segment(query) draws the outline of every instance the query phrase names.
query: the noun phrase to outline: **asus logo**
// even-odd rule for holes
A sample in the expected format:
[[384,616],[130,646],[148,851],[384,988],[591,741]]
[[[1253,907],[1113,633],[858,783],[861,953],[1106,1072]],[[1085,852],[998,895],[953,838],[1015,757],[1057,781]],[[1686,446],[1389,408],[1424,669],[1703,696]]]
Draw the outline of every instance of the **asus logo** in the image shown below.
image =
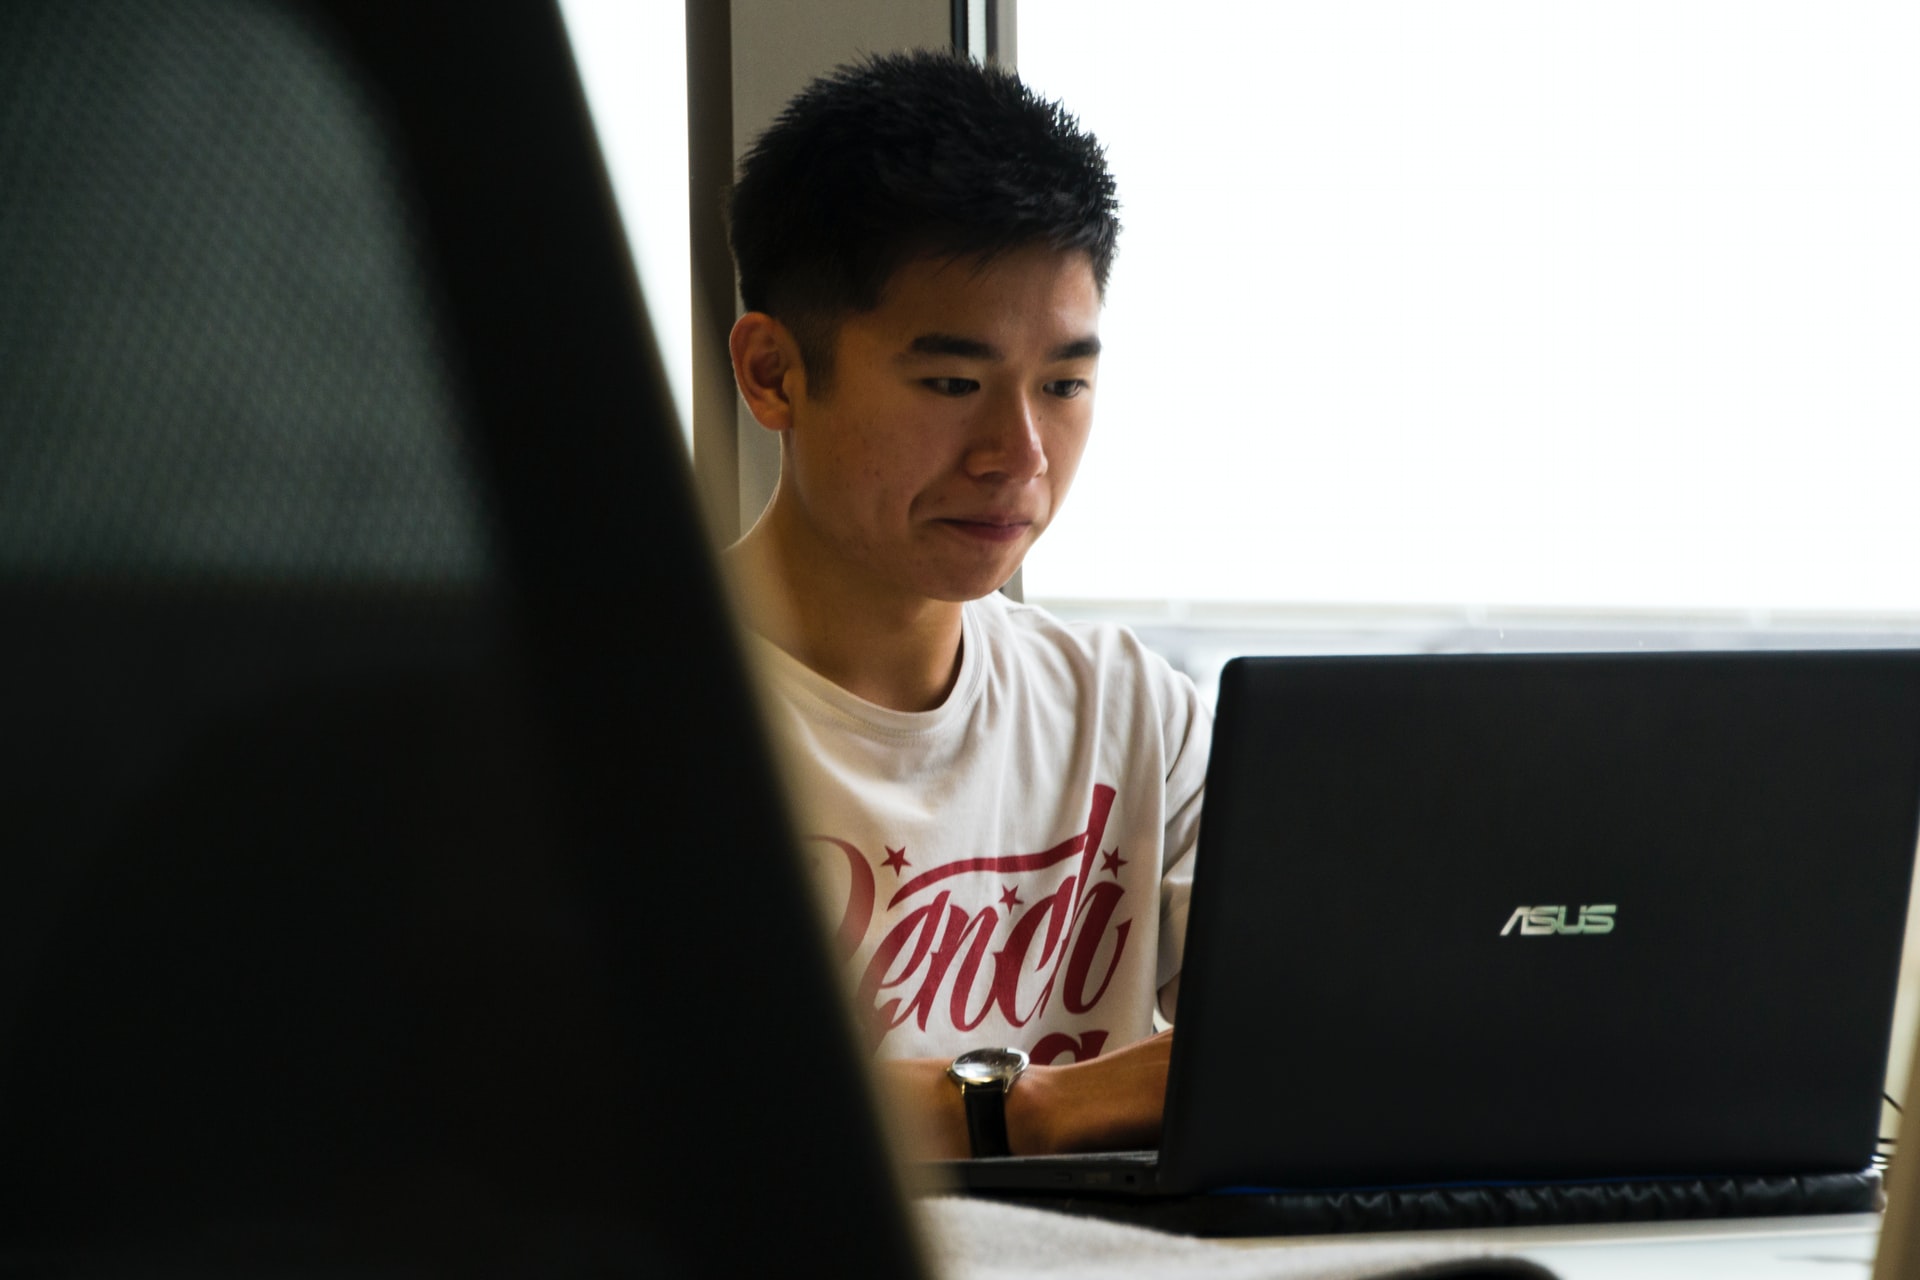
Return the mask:
[[1520,906],[1515,910],[1499,934],[1506,936],[1518,926],[1521,935],[1607,934],[1614,930],[1616,905],[1611,904],[1584,905],[1579,908],[1577,920],[1571,924],[1567,923],[1567,906]]

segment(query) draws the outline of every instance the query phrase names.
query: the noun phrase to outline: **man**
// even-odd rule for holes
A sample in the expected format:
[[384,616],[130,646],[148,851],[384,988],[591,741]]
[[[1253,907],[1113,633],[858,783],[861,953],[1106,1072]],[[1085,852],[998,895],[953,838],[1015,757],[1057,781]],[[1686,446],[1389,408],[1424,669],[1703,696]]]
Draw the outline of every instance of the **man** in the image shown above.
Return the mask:
[[770,508],[729,555],[792,753],[806,839],[888,1090],[915,1125],[920,1154],[950,1156],[1151,1145],[1158,1133],[1169,1044],[1151,1017],[1172,1017],[1210,725],[1191,683],[1118,627],[1074,627],[995,595],[1059,510],[1088,439],[1097,379],[1099,314],[1118,229],[1113,183],[1096,140],[1010,75],[941,54],[872,59],[819,80],[798,95],[745,159],[732,197],[731,234],[745,307],[730,340],[737,385],[757,422],[781,435],[781,473]]

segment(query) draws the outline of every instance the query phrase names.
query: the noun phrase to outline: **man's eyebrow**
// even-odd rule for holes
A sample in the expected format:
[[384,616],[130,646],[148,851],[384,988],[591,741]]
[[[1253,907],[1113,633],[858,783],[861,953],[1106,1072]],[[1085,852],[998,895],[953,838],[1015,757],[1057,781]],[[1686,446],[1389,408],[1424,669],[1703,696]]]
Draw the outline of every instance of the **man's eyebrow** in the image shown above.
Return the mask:
[[[1003,359],[999,349],[987,342],[952,334],[932,333],[918,336],[909,343],[906,356],[945,356],[992,361]],[[1093,358],[1099,355],[1102,349],[1099,337],[1089,336],[1065,344],[1051,351],[1049,359],[1054,362]]]
[[949,356],[982,360],[997,360],[1001,358],[1001,352],[989,343],[956,335],[941,333],[922,334],[913,339],[906,352],[911,355]]

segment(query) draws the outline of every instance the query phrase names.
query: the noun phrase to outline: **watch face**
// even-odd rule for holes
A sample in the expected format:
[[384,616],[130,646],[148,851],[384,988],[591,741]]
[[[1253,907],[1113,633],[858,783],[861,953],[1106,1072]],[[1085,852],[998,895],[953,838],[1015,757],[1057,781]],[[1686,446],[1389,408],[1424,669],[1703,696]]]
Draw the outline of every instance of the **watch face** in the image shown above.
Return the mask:
[[958,1081],[971,1085],[1009,1084],[1028,1066],[1028,1055],[1021,1050],[1008,1048],[991,1048],[970,1051],[955,1059],[949,1068],[949,1074]]

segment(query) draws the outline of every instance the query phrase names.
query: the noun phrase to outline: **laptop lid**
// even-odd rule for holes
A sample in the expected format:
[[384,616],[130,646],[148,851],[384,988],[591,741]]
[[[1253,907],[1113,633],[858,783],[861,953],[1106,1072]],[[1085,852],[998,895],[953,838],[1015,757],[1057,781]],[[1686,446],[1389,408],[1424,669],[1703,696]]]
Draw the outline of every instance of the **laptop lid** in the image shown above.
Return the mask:
[[1162,1187],[1401,1185],[1428,1181],[1809,1172],[1860,1169],[1872,1157],[1920,797],[1920,652],[1446,656],[1235,660],[1222,675],[1162,1153]]

